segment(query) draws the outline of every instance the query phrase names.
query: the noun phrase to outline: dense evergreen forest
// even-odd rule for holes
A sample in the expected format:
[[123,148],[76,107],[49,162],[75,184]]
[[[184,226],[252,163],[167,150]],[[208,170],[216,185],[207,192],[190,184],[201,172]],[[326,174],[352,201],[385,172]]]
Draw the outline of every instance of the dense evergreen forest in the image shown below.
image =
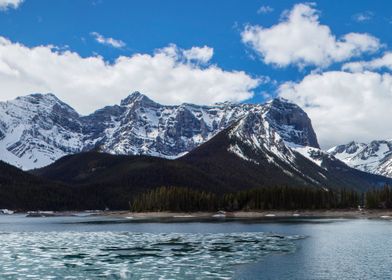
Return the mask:
[[392,187],[388,186],[384,186],[384,188],[380,189],[374,189],[365,193],[365,204],[367,208],[374,209],[392,209]]
[[338,190],[330,190],[311,188],[307,187],[301,188],[277,187],[253,189],[220,195],[208,192],[193,190],[188,188],[170,187],[162,187],[137,195],[130,206],[132,211],[182,211],[186,212],[195,211],[215,211],[220,210],[233,211],[244,210],[242,211],[259,210],[294,210],[341,209],[356,208],[360,205],[370,209],[392,209],[392,187],[386,186],[381,189],[374,189],[364,193],[344,189]]
[[161,187],[156,189],[137,195],[130,206],[132,211],[210,211],[225,210],[230,211],[245,210],[284,210],[307,209],[323,209],[356,208],[361,202],[361,195],[355,191],[342,189],[343,190],[335,191],[305,187],[307,188],[276,187],[253,189],[219,195],[209,192],[199,191],[186,188],[172,187]]

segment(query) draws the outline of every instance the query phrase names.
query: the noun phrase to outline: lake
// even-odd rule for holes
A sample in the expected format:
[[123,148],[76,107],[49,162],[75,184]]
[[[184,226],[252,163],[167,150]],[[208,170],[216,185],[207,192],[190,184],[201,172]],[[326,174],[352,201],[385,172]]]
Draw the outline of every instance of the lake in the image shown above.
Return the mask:
[[229,220],[189,222],[138,222],[130,220],[104,217],[65,217],[27,218],[22,215],[0,216],[0,279],[392,279],[392,222],[386,220],[348,219],[302,219],[255,221]]

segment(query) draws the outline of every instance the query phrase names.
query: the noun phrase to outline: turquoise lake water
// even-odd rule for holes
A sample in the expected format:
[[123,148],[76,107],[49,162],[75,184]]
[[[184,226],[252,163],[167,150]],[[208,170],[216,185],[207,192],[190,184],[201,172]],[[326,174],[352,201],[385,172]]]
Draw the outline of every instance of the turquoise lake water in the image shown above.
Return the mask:
[[120,219],[114,220],[103,217],[71,217],[27,218],[22,215],[0,216],[0,279],[392,279],[392,222],[384,220],[309,219],[303,220],[238,221],[160,222],[138,222]]

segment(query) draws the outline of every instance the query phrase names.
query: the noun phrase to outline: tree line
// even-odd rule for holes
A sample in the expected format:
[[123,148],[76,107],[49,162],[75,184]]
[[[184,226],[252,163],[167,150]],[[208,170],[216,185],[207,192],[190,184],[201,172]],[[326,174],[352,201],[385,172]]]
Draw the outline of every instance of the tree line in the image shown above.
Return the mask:
[[365,204],[367,208],[374,209],[391,209],[392,207],[392,187],[388,186],[384,186],[384,188],[378,189],[373,189],[365,193]]
[[182,211],[186,212],[199,211],[211,211],[224,210],[228,211],[249,210],[284,210],[307,209],[311,210],[322,209],[357,208],[361,203],[361,194],[355,191],[346,189],[336,190],[331,190],[316,188],[305,187],[301,188],[285,187],[276,187],[252,189],[220,195],[214,193],[179,187],[161,187],[136,195],[130,205],[131,211],[139,212],[142,211],[170,211],[177,212]]

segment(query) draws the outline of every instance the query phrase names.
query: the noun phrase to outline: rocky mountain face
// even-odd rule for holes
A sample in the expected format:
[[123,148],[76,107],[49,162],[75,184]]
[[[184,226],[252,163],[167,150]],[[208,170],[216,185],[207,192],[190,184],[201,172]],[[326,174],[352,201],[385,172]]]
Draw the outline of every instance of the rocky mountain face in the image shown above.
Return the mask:
[[268,122],[273,129],[278,132],[285,142],[301,146],[306,146],[320,149],[317,138],[312,126],[311,121],[305,112],[300,107],[281,98],[277,98],[266,104],[264,109],[265,113],[264,117],[266,122]]
[[0,159],[13,165],[24,169],[28,169],[49,164],[64,155],[80,151],[83,147],[83,126],[80,120],[80,116],[70,107],[51,94],[42,95],[40,94],[33,94],[28,96],[19,97],[14,100],[0,103]]
[[[226,103],[209,106],[200,106],[189,104],[184,104],[177,106],[165,106],[154,102],[144,95],[136,92],[121,101],[120,106],[107,107],[81,119],[87,125],[85,131],[85,150],[96,146],[102,151],[114,154],[142,154],[170,158],[175,158],[193,149],[211,138],[217,133],[242,116],[251,108],[263,107],[259,105],[241,105]],[[97,122],[101,125],[96,126]]]
[[38,168],[49,164],[65,155],[93,149],[113,154],[137,155],[142,154],[170,158],[176,158],[194,149],[251,112],[260,117],[277,132],[284,142],[302,146],[319,148],[316,136],[312,128],[310,120],[301,108],[282,99],[276,99],[264,105],[258,104],[242,104],[222,103],[211,106],[201,106],[190,104],[184,104],[177,106],[167,106],[158,104],[136,91],[126,98],[118,105],[105,107],[87,116],[81,116],[70,107],[58,99],[52,94],[34,94],[18,98],[14,100],[0,103],[0,159],[23,169]]
[[335,157],[347,164],[347,165],[360,170],[371,173],[389,177],[392,177],[392,140],[380,140],[378,141],[373,141],[369,143],[361,143],[351,142],[345,145],[341,145],[331,148],[328,152]]

